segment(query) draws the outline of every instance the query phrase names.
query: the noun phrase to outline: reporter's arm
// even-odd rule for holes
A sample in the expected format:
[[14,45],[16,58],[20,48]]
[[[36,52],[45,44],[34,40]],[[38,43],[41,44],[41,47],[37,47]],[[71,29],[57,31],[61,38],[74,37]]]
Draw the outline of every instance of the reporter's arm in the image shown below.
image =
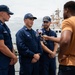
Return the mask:
[[59,43],[60,41],[60,37],[53,37],[51,36],[43,35],[43,38],[47,39],[45,40],[49,40]]
[[44,51],[50,54],[52,54],[52,51],[44,45],[42,41],[41,40],[41,44]]
[[58,43],[60,42],[60,38],[58,37],[48,37],[48,39]]
[[54,52],[56,52],[58,48],[58,43],[54,42]]

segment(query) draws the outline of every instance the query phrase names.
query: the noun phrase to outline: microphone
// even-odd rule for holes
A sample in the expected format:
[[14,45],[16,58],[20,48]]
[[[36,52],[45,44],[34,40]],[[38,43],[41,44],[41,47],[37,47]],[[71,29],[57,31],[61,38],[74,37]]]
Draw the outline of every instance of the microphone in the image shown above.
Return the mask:
[[47,45],[47,43],[45,39],[43,39],[43,35],[44,35],[42,30],[40,29],[37,30],[37,31],[40,37],[41,41],[43,41],[44,44]]

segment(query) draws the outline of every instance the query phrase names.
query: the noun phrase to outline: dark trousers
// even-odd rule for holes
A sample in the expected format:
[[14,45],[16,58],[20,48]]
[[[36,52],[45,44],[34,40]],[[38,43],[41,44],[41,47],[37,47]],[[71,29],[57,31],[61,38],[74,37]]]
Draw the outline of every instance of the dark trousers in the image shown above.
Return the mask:
[[1,69],[0,67],[0,75],[8,75],[8,68],[4,69]]
[[39,62],[35,63],[23,63],[21,64],[20,62],[20,70],[19,75],[39,75]]
[[59,65],[59,70],[58,75],[75,75],[75,66],[67,66]]
[[0,68],[0,75],[15,75],[15,72],[14,65],[10,66],[12,65],[8,66],[8,67],[4,69]]
[[15,70],[14,65],[11,65],[9,66],[8,75],[15,75]]
[[41,58],[40,63],[40,75],[56,75],[56,59],[54,58],[50,59],[52,58],[47,59],[49,58]]

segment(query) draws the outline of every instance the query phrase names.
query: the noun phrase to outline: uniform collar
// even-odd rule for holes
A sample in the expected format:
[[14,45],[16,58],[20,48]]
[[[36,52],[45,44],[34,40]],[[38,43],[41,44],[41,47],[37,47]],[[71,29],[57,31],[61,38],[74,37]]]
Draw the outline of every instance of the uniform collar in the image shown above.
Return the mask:
[[[47,30],[44,28],[43,29],[46,33]],[[50,27],[49,30],[50,31],[51,31]]]
[[0,19],[0,25],[3,25],[3,23]]
[[[30,30],[25,26],[24,26],[25,30]],[[32,30],[32,29],[31,28],[31,30]]]

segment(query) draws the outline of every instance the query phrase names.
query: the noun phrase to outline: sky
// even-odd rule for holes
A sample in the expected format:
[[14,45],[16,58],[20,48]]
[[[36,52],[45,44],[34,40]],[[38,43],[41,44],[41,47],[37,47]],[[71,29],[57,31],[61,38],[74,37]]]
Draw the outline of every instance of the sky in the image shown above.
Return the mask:
[[[42,18],[42,17],[47,15],[50,16],[52,14],[54,14],[55,10],[59,8],[61,11],[62,12],[63,11],[63,7],[64,3],[68,2],[66,1],[72,1],[70,0],[0,0],[0,4],[4,4],[8,6],[9,6],[10,9],[13,13],[14,11],[14,14],[12,18],[17,17],[22,17],[27,13],[31,13],[38,18]],[[74,1],[75,1],[75,0],[72,0]]]
[[42,22],[42,18],[45,16],[49,16],[55,13],[55,9],[56,11],[59,7],[59,10],[61,10],[60,17],[64,16],[63,15],[63,5],[68,1],[72,1],[70,0],[0,0],[0,5],[7,5],[14,14],[13,17],[12,15],[10,19],[8,23],[7,21],[7,24],[9,27],[11,31],[12,39],[15,43],[15,35],[18,30],[24,25],[23,19],[25,14],[30,13],[31,13],[38,18],[37,19],[37,20],[34,21],[33,29],[35,30],[41,28]]

